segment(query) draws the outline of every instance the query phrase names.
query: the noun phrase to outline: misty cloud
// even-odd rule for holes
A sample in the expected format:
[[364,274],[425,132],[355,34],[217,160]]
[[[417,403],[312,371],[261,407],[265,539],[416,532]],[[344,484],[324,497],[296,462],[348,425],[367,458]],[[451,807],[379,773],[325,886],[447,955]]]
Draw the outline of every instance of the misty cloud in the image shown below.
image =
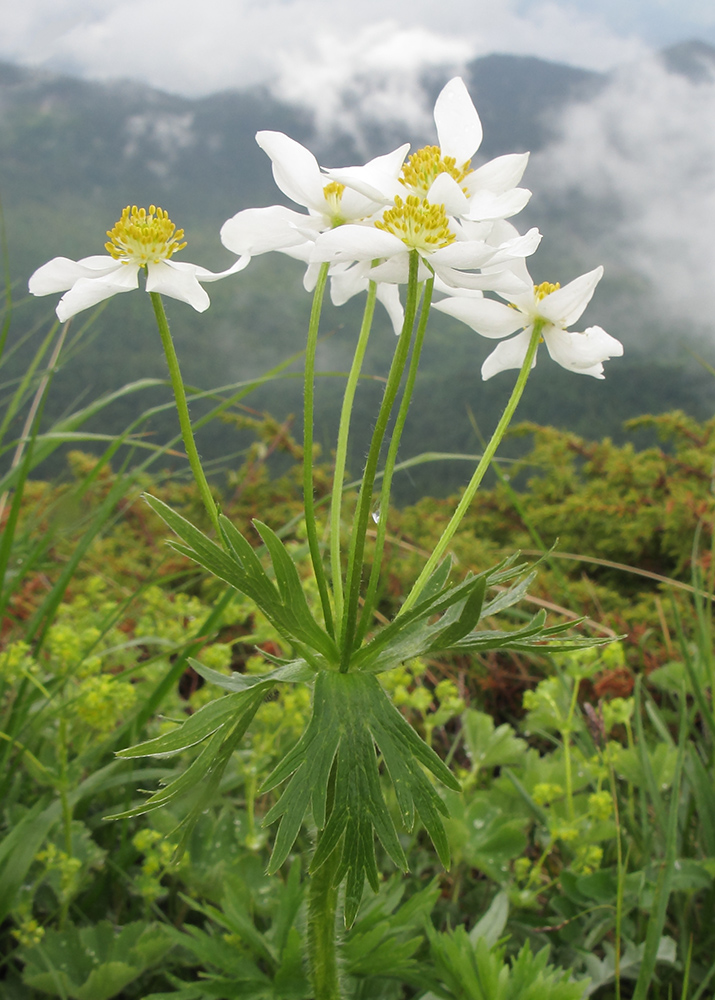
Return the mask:
[[568,230],[548,232],[548,241],[563,239],[590,266],[605,262],[607,276],[633,275],[649,283],[652,313],[678,331],[690,327],[715,333],[710,293],[715,279],[714,233],[715,222],[715,52],[709,59],[705,53],[691,77],[670,71],[662,60],[652,58],[634,63],[615,73],[606,87],[591,103],[571,105],[560,124],[560,138],[531,161],[527,179],[549,212],[568,210]]
[[[280,89],[291,88],[314,108],[323,100],[342,114],[348,97],[335,101],[334,90],[363,94],[365,76],[390,78],[387,89],[403,97],[392,78],[434,65],[438,59],[448,64],[498,51],[536,56],[602,70],[642,54],[648,48],[635,31],[617,34],[599,13],[597,4],[575,6],[565,0],[483,0],[467,5],[461,0],[363,0],[358,7],[350,0],[203,0],[123,0],[119,4],[103,0],[25,0],[22,6],[4,12],[0,58],[95,79],[136,79],[172,93],[194,96],[271,81]],[[320,93],[322,81],[332,89]]]

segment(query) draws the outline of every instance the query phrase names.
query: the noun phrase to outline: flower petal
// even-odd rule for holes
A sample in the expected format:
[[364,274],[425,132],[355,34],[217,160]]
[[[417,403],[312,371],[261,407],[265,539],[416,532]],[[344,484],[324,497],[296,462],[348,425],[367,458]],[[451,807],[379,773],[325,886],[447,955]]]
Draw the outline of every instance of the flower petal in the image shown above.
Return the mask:
[[480,298],[453,296],[433,304],[433,308],[445,313],[465,323],[482,336],[494,339],[506,337],[523,327],[526,319],[519,311],[488,298]]
[[[481,371],[483,380],[488,380],[499,372],[511,369],[520,369],[525,359],[531,338],[532,328],[528,327],[523,332],[512,338],[499,344],[484,362]],[[536,354],[531,366],[532,370],[536,363]]]
[[211,282],[219,280],[243,270],[249,264],[251,259],[250,255],[243,255],[228,268],[220,272],[213,272],[200,266],[186,262],[180,261],[167,261],[171,267],[182,269],[191,269],[196,277],[201,282]]
[[504,193],[496,194],[487,190],[481,190],[476,192],[469,201],[469,211],[466,216],[467,219],[478,221],[506,219],[519,213],[528,202],[531,196],[531,191],[521,188],[514,188]]
[[[114,272],[121,263],[109,256],[87,258],[82,261],[77,262],[64,257],[58,257],[51,260],[37,269],[29,279],[29,290],[32,295],[42,296],[68,290],[81,278],[91,278]],[[102,266],[90,266],[89,261],[102,261]]]
[[317,238],[312,257],[312,261],[328,261],[333,262],[363,260],[369,260],[392,256],[407,250],[405,245],[397,236],[370,226],[344,225],[322,234]]
[[327,170],[326,174],[332,179],[344,184],[348,187],[375,202],[382,205],[392,202],[396,194],[404,194],[404,189],[398,179],[401,168],[410,145],[404,144],[390,153],[375,158],[362,166],[354,166]]
[[[402,284],[409,281],[409,253],[405,247],[403,253],[397,254],[370,269],[370,279],[378,283]],[[422,258],[419,259],[418,281],[423,281],[432,277],[432,272],[426,267]]]
[[316,264],[309,263],[304,274],[303,281],[304,289],[308,292],[313,292],[317,284],[320,270],[320,264],[314,263]]
[[[330,271],[330,288],[331,300],[335,306],[341,306],[351,298],[368,287],[368,274],[370,267],[369,262],[361,262],[347,267],[341,264],[335,265]],[[311,267],[319,268],[319,264],[315,264]]]
[[550,325],[543,332],[544,340],[552,359],[566,369],[598,378],[604,378],[602,362],[610,358],[623,355],[623,345],[600,327],[591,327],[582,332],[570,332]]
[[[435,276],[434,291],[443,293],[450,296],[455,294],[455,285],[449,284],[436,274]],[[483,291],[462,285],[459,288],[459,298],[483,298]],[[465,275],[461,272],[456,272],[460,277]]]
[[483,133],[481,122],[464,83],[460,77],[455,77],[447,83],[437,98],[434,109],[434,118],[437,129],[439,144],[443,156],[453,156],[459,168],[471,159],[481,144]]
[[484,266],[492,261],[496,252],[496,248],[482,241],[457,241],[431,252],[428,259],[433,266],[437,263],[446,266],[466,269]]
[[480,190],[488,190],[495,194],[502,194],[516,186],[521,179],[528,163],[529,153],[521,154],[508,154],[494,158],[468,174],[463,183],[470,196]]
[[[365,196],[352,188],[346,186],[340,200],[339,213],[343,223],[360,221],[370,218],[383,210],[384,206],[383,200],[379,202]],[[322,228],[332,228],[332,219],[330,223]]]
[[290,198],[297,203],[321,212],[325,210],[324,181],[317,160],[311,152],[299,143],[281,132],[267,131],[259,131],[256,135],[256,141],[272,160],[274,178],[279,188]]
[[254,208],[241,211],[225,222],[221,228],[220,237],[223,244],[234,253],[241,255],[256,255],[275,250],[280,250],[305,242],[305,236],[296,228],[304,224],[309,217],[283,206],[272,206],[264,208]]
[[288,247],[284,248],[279,251],[294,259],[299,260],[307,264],[310,263],[314,245],[314,240],[310,240],[292,247]]
[[78,313],[97,304],[114,295],[138,288],[138,265],[125,264],[116,262],[115,271],[94,278],[80,277],[74,284],[61,298],[55,312],[62,323]]
[[196,274],[196,266],[185,262],[161,261],[148,264],[147,269],[146,291],[151,292],[156,292],[184,302],[192,306],[197,312],[204,312],[210,304],[209,296],[199,283]]
[[455,294],[454,290],[458,289],[458,296],[462,297],[465,291],[478,290],[486,290],[495,292],[504,297],[510,298],[524,291],[525,287],[524,282],[509,268],[502,268],[498,269],[488,268],[479,273],[473,273],[446,268],[437,265],[434,272],[439,275],[445,286],[444,290],[449,294]]
[[510,239],[496,246],[492,264],[505,263],[521,276],[528,285],[534,285],[527,271],[523,258],[534,253],[541,241],[542,236],[538,229],[534,227],[521,237],[517,235],[514,239]]
[[435,205],[442,204],[447,215],[461,216],[466,215],[469,210],[469,203],[464,193],[457,182],[448,174],[443,172],[439,174],[431,186],[427,194],[427,201]]
[[400,335],[404,320],[404,310],[400,298],[398,284],[381,283],[377,285],[376,296],[385,308],[391,321],[395,335]]
[[555,325],[563,327],[567,327],[580,318],[593,295],[595,288],[603,274],[603,266],[599,267],[575,279],[563,287],[546,296],[538,305],[539,314]]

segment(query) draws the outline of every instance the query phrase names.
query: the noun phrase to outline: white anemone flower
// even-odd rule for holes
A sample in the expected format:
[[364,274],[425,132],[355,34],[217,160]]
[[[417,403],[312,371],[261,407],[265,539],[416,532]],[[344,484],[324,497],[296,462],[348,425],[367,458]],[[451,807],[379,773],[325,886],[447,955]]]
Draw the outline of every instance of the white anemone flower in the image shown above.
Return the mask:
[[[369,220],[382,209],[382,202],[366,197],[325,175],[313,154],[299,143],[280,132],[261,131],[256,134],[256,141],[272,160],[274,178],[280,190],[296,203],[307,209],[308,213],[300,213],[283,206],[273,206],[243,210],[224,223],[221,230],[221,240],[228,249],[239,255],[256,255],[272,251],[279,251],[302,260],[308,260],[313,242],[319,234],[345,224]],[[372,160],[368,167],[398,173],[410,146],[406,144],[392,152]],[[310,271],[306,281],[314,286],[315,275]]]
[[[516,235],[496,246],[483,239],[469,239],[462,230],[453,226],[442,205],[436,205],[411,194],[404,200],[398,195],[393,206],[371,225],[345,225],[317,237],[311,257],[313,262],[346,263],[363,262],[372,280],[392,284],[408,281],[410,252],[416,250],[421,257],[417,280],[424,280],[433,274],[447,286],[455,290],[461,288],[522,290],[528,286],[510,269],[514,259],[534,252],[541,238],[537,229],[533,229],[523,236]],[[506,286],[496,285],[499,264],[505,273]],[[488,275],[470,273],[475,269],[488,267],[492,273]]]
[[[480,335],[494,339],[506,338],[519,330],[523,331],[498,345],[482,365],[482,377],[486,380],[501,371],[522,368],[536,322],[541,321],[541,337],[552,359],[567,370],[603,379],[603,361],[623,354],[623,345],[599,326],[592,326],[581,332],[568,331],[568,327],[578,320],[586,308],[603,273],[601,266],[575,279],[563,287],[546,282],[536,286],[531,283],[527,291],[509,297],[509,306],[485,297],[454,295],[434,304],[435,308],[464,322]],[[530,278],[522,260],[512,266],[522,277]]]
[[110,256],[98,255],[75,261],[62,257],[54,258],[34,272],[29,281],[29,291],[37,297],[65,291],[56,308],[57,317],[63,322],[114,295],[137,289],[139,269],[146,268],[146,291],[159,293],[185,302],[201,313],[209,307],[210,299],[200,283],[215,281],[242,270],[251,259],[245,256],[223,272],[215,273],[192,263],[171,260],[172,255],[186,246],[183,230],[176,230],[165,211],[152,205],[148,210],[127,206],[113,229],[107,232],[111,240],[105,244]]
[[330,176],[365,196],[383,204],[395,204],[395,198],[414,195],[431,203],[444,205],[447,215],[471,221],[489,221],[509,218],[523,209],[532,194],[529,190],[517,187],[527,165],[529,154],[509,154],[495,158],[476,169],[471,168],[471,161],[481,144],[483,133],[480,119],[462,79],[456,76],[446,84],[435,102],[434,115],[439,145],[426,146],[414,153],[401,169],[390,170],[387,164],[373,161],[362,167],[352,167],[328,171]]
[[[222,226],[220,236],[224,245],[234,253],[251,257],[276,250],[307,264],[303,282],[307,291],[314,291],[320,267],[313,259],[314,243],[320,234],[348,224],[365,224],[383,209],[382,203],[353,190],[323,173],[314,155],[301,144],[280,132],[259,131],[255,139],[272,161],[274,178],[281,191],[297,204],[307,209],[307,214],[277,205],[240,211]],[[330,269],[330,292],[333,303],[338,306],[368,288],[369,276],[341,265]],[[367,165],[369,169],[390,174],[399,172],[410,145],[405,144],[390,153],[377,157]],[[397,291],[378,286],[377,297],[385,307],[396,332],[400,331],[404,316]]]

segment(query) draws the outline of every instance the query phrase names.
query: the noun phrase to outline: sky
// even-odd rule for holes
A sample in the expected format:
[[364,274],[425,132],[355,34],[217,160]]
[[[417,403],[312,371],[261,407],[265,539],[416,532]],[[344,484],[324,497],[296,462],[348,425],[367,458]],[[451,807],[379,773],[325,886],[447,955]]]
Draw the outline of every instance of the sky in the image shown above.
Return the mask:
[[315,104],[321,93],[342,85],[349,76],[375,68],[410,75],[433,63],[458,68],[473,57],[498,52],[531,55],[603,71],[642,57],[649,50],[695,37],[715,44],[715,4],[710,0],[438,0],[249,0],[26,0],[4,11],[0,59],[92,79],[133,78],[173,93],[192,96],[267,82],[278,94]]

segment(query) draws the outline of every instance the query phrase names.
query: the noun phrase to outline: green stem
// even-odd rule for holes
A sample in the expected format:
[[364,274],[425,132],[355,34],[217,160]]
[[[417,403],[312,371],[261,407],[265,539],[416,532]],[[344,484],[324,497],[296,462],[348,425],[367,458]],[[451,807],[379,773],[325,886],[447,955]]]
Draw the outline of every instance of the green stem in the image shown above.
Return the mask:
[[363,476],[348,557],[347,580],[347,599],[343,614],[343,626],[341,632],[341,672],[347,671],[353,650],[367,526],[372,502],[373,489],[380,452],[407,360],[416,310],[417,300],[419,257],[416,251],[411,251],[409,277],[404,322],[388,377],[382,402],[375,426]]
[[573,677],[573,689],[570,701],[569,711],[565,726],[562,731],[566,788],[567,808],[568,819],[572,824],[575,819],[575,815],[573,799],[573,788],[572,763],[570,741],[573,728],[573,719],[576,708],[580,682],[578,677]]
[[[64,710],[62,710],[59,727],[59,748],[60,782],[59,787],[61,804],[64,845],[65,853],[70,860],[73,856],[72,835],[72,811],[68,796],[67,749],[67,728]],[[69,894],[64,892],[58,922],[60,931],[64,929],[69,911],[70,899]]]
[[623,864],[620,817],[617,794],[617,786],[613,764],[609,762],[611,789],[616,829],[617,869],[617,887],[615,933],[615,950],[614,981],[616,996],[616,1000],[621,1000],[620,974],[621,958],[621,941],[625,879],[625,872]]
[[318,537],[315,513],[313,479],[313,443],[315,361],[322,304],[328,276],[329,264],[323,263],[320,269],[314,293],[311,311],[305,357],[304,400],[303,478],[304,505],[306,528],[312,562],[320,596],[326,628],[332,635],[334,630],[333,619],[327,582],[322,560],[322,555]]
[[331,567],[336,621],[341,619],[343,608],[342,568],[340,547],[342,502],[350,422],[355,394],[364,358],[373,318],[377,286],[375,282],[370,282],[360,333],[346,386],[341,412],[336,452],[331,505],[330,544],[331,552]]
[[221,537],[219,525],[218,510],[204,473],[194,439],[185,391],[178,360],[171,335],[161,296],[155,292],[150,292],[151,299],[167,362],[176,404],[182,436],[192,472],[204,504],[219,538]]
[[383,479],[379,505],[376,538],[370,577],[355,641],[356,647],[360,644],[368,628],[376,600],[377,590],[381,573],[382,556],[385,542],[392,481],[402,434],[410,405],[415,383],[430,310],[434,281],[433,277],[426,282],[421,311],[404,391],[392,435],[383,474]]
[[334,857],[337,852],[310,877],[308,900],[308,949],[310,976],[312,982],[314,1000],[340,1000],[340,986],[337,955],[336,920],[338,896],[338,888],[332,885],[336,862]]
[[458,506],[398,614],[404,613],[416,602],[428,580],[440,562],[474,498],[483,478],[510,423],[524,390],[541,335],[544,320],[538,318],[535,323],[528,349],[518,377],[510,398],[499,422],[466,489]]

